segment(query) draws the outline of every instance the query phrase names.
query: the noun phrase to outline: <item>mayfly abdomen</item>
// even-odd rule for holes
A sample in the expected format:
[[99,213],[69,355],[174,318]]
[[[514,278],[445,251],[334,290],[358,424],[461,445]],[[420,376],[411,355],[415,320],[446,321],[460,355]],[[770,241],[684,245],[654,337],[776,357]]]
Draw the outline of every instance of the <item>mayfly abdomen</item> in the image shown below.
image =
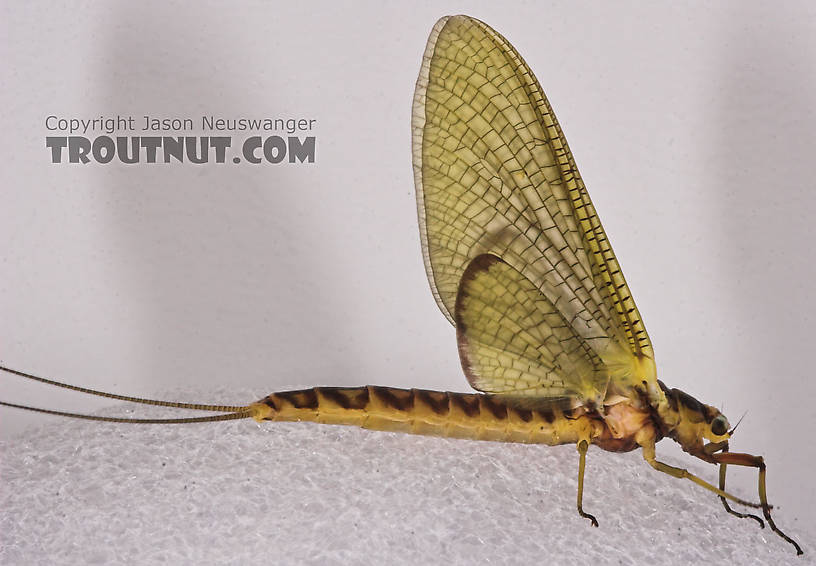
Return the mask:
[[558,403],[547,404],[531,409],[516,407],[510,399],[494,395],[470,394],[414,389],[404,389],[376,386],[365,386],[354,388],[319,387],[301,390],[274,393],[252,405],[251,410],[256,420],[285,421],[302,421],[359,426],[368,429],[401,432],[424,435],[483,440],[545,444],[552,445],[574,443],[598,433],[601,423],[587,415],[563,410]]

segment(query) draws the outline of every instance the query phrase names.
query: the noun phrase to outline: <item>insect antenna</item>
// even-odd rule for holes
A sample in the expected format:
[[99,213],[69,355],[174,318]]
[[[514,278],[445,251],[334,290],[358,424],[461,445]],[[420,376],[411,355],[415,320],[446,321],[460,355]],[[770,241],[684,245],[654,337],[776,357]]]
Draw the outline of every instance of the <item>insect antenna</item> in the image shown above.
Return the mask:
[[746,416],[748,411],[746,410],[740,418],[734,427],[728,432],[729,436],[733,435],[739,425],[745,417]]
[[210,422],[248,418],[252,416],[249,406],[220,405],[200,403],[189,403],[159,400],[116,394],[73,385],[37,376],[2,366],[0,370],[31,380],[91,395],[142,404],[192,410],[217,412],[226,414],[197,417],[175,418],[147,418],[107,417],[83,414],[47,409],[12,403],[0,400],[0,405],[45,414],[95,421],[121,423],[150,424],[178,424],[202,422]]

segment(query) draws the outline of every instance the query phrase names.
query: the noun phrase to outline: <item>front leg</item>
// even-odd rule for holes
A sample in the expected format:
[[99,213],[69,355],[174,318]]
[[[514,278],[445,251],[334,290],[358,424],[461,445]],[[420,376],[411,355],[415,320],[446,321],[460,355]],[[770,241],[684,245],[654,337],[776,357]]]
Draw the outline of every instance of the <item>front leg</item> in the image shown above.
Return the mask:
[[[766,477],[766,467],[762,457],[743,453],[731,453],[724,450],[721,454],[713,454],[712,458],[723,467],[727,464],[737,465],[749,467],[754,467],[758,469],[758,489],[761,507],[765,518],[768,524],[775,533],[795,547],[798,555],[804,554],[801,548],[796,542],[781,531],[775,524],[771,516],[770,507],[767,501],[765,475]],[[721,472],[721,478],[725,473]]]
[[[761,528],[765,527],[764,523],[762,519],[752,514],[742,513],[732,509],[724,497],[720,496],[720,500],[727,512],[740,518],[748,518],[756,520],[759,524]],[[726,470],[727,464],[722,461],[719,465],[719,489],[725,491],[726,487]],[[719,449],[724,453],[728,452],[729,450],[727,442],[726,441]],[[708,454],[713,455],[714,451]]]

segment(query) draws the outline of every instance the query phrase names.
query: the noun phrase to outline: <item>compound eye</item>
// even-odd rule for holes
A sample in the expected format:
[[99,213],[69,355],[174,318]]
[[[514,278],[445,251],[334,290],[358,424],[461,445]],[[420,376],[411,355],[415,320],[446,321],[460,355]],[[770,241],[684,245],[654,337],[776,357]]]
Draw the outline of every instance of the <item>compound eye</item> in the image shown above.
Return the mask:
[[721,415],[713,420],[711,424],[711,430],[714,435],[719,436],[726,434],[728,426],[727,420]]

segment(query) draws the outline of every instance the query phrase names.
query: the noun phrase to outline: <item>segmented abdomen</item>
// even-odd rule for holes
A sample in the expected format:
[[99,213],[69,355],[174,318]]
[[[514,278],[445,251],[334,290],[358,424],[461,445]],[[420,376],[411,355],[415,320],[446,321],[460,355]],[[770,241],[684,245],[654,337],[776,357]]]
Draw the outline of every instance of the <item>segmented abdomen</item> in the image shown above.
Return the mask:
[[530,410],[513,406],[512,400],[494,395],[470,394],[373,386],[351,388],[320,387],[309,389],[274,393],[251,406],[256,420],[287,421],[310,421],[329,424],[353,425],[375,430],[397,431],[416,434],[497,441],[553,444],[576,443],[582,435],[591,434],[592,424],[589,416],[560,408],[556,402]]

